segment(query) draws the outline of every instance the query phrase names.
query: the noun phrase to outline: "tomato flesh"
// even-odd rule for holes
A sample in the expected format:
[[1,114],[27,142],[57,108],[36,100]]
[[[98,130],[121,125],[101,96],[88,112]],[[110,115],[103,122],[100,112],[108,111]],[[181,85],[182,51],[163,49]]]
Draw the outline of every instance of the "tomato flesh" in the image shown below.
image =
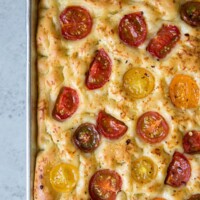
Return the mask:
[[121,20],[119,26],[119,36],[122,41],[126,44],[133,47],[137,47],[142,44],[145,40],[147,35],[147,26],[144,18],[142,12],[135,12],[137,13],[132,13],[124,16]]
[[191,175],[191,167],[189,162],[187,158],[182,154],[178,152],[175,152],[172,159],[171,163],[170,163],[167,171],[167,175],[165,180],[165,184],[169,185],[173,187],[180,187],[181,185],[185,185],[188,181]]
[[122,181],[120,176],[117,172],[107,169],[103,169],[105,170],[100,170],[95,173],[90,180],[89,187],[89,192],[92,200],[115,200],[116,198],[117,193],[121,190],[122,185]]
[[190,1],[182,5],[180,11],[182,21],[183,20],[188,24],[195,27],[199,27],[200,25],[200,2]]
[[183,144],[184,152],[187,153],[192,154],[196,153],[200,153],[200,132],[198,131],[188,131],[190,132],[186,133],[183,139]]
[[146,97],[147,96],[153,91],[155,83],[155,81],[154,77],[151,72],[143,68],[137,67],[135,68],[133,68],[126,72],[123,78],[123,85],[126,92],[128,94],[132,97],[137,99]]
[[95,57],[90,66],[89,72],[87,74],[86,80],[86,84],[87,88],[91,90],[100,88],[107,82],[108,82],[110,77],[112,68],[112,64],[111,60],[109,56],[105,51],[104,49],[100,49],[97,53]]
[[166,57],[167,54],[169,53],[179,40],[180,38],[180,33],[179,28],[173,25],[163,25],[161,29],[159,30],[157,34],[154,38],[150,40],[150,42],[147,47],[147,51],[153,56],[160,59]]
[[60,15],[60,21],[62,33],[63,37],[68,40],[78,40],[83,38],[87,36],[91,31],[93,22],[92,23],[92,19],[88,11],[85,9],[79,6],[68,6]]
[[61,121],[62,121],[68,118],[73,115],[76,111],[78,107],[79,103],[79,98],[77,93],[76,90],[73,89],[68,87],[63,87],[65,88],[62,88],[57,98],[53,111],[53,116],[56,120]]
[[157,173],[157,169],[153,161],[149,158],[144,156],[134,161],[133,166],[133,176],[134,180],[140,183],[147,183],[153,180]]
[[121,121],[108,114],[104,111],[100,111],[98,116],[97,123],[97,130],[105,137],[109,139],[117,139],[125,134],[128,128],[127,127],[124,122]]
[[53,168],[50,172],[50,182],[53,188],[58,192],[68,192],[72,190],[75,186],[77,182],[78,178],[78,172],[77,168],[72,165],[63,163],[61,163]]
[[194,108],[198,106],[199,100],[199,88],[195,80],[191,77],[187,75],[181,74],[177,74],[172,80],[170,84],[169,89],[170,98],[172,102],[175,106],[179,108],[184,109]]
[[89,123],[85,123],[81,125],[76,129],[76,130],[73,136],[74,143],[75,143],[78,148],[84,152],[91,152],[95,150],[99,145],[100,141],[100,135],[96,129],[95,125]]
[[166,121],[159,113],[151,111],[145,113],[141,116],[140,116],[137,122],[137,126],[136,130],[138,135],[147,142],[152,143],[156,143],[160,142],[168,135],[169,131],[169,127]]

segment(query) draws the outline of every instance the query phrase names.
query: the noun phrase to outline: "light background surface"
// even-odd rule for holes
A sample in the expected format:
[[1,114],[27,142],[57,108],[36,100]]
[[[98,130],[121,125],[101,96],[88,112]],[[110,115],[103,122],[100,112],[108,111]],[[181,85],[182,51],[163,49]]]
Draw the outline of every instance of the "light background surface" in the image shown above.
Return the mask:
[[26,92],[26,4],[25,0],[0,0],[0,95],[1,93],[0,102],[0,149],[1,147],[0,156],[0,200],[21,200],[25,199],[25,187],[26,183],[25,170],[26,166],[25,162],[26,146],[26,130],[25,126],[26,122],[25,110]]

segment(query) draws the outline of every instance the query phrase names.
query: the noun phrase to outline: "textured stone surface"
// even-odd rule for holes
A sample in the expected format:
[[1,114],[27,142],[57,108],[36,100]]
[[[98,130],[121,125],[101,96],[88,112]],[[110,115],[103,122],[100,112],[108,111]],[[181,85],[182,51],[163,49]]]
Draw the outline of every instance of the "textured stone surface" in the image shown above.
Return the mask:
[[25,112],[26,70],[26,4],[25,0],[17,0],[13,1],[9,0],[5,1],[1,0],[0,3],[0,72],[0,95],[1,93],[0,101],[0,149],[1,147],[0,156],[1,161],[0,168],[0,192],[1,196],[0,199],[5,200],[7,199],[12,200],[20,200],[25,199],[25,152],[26,142],[25,119],[26,121]]

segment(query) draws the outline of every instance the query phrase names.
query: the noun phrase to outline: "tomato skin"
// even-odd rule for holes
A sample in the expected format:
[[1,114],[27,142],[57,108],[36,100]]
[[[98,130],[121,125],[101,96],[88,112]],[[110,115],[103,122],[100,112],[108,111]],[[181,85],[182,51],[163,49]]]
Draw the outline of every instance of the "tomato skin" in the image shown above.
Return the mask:
[[[96,172],[91,178],[89,184],[89,193],[92,200],[115,200],[116,198],[117,193],[121,190],[122,184],[122,180],[119,174],[116,172],[112,170],[107,169],[103,169]],[[109,181],[111,180],[111,177],[113,181]],[[113,184],[114,182],[114,185],[110,185]]]
[[[85,124],[81,124],[76,130],[73,136],[73,140],[77,147],[82,151],[86,153],[94,151],[99,145],[101,137],[97,130],[96,129],[95,125],[94,125],[90,123],[83,123]],[[84,141],[85,140],[87,141]]]
[[[153,111],[149,111],[140,116],[137,122],[137,124],[136,131],[139,136],[144,140],[149,143],[153,143],[152,144],[161,142],[162,140],[166,138],[169,132],[169,128],[168,124],[164,118],[158,113]],[[146,128],[146,130],[145,132],[144,125],[145,127],[145,122],[147,119],[151,120],[153,128],[155,128],[152,130],[147,130],[152,128],[150,127],[152,126]],[[156,131],[158,130],[158,134],[154,135],[155,131]],[[161,135],[159,131],[159,130],[162,131]],[[150,133],[153,132],[153,134]],[[156,124],[157,123],[158,121],[158,124]],[[149,124],[149,121],[148,122]],[[155,123],[154,122],[155,120]],[[156,127],[156,130],[155,129]]]
[[153,200],[165,200],[167,199],[156,197],[158,198],[154,198]]
[[194,194],[196,195],[192,195],[188,200],[200,200],[200,194]]
[[98,89],[105,85],[106,82],[108,82],[111,74],[112,68],[112,62],[109,56],[104,49],[100,49],[97,53],[90,66],[90,68],[87,74],[86,79],[86,84],[87,88],[91,90]]
[[79,103],[79,98],[77,93],[76,90],[73,89],[69,87],[64,87],[61,89],[56,101],[52,114],[55,119],[59,121],[62,121],[72,116],[76,111],[78,107]]
[[187,1],[189,2],[184,3],[181,7],[180,11],[181,19],[187,23],[188,24],[195,27],[199,27],[200,25],[200,2],[191,1]]
[[87,36],[91,31],[93,23],[90,14],[86,9],[79,6],[70,6],[64,9],[60,15],[61,32],[62,32],[63,37],[67,40],[79,40]]
[[167,171],[167,175],[165,180],[165,184],[169,185],[173,187],[179,187],[187,183],[191,175],[191,167],[189,162],[187,158],[182,154],[178,152],[175,152],[172,159],[171,163],[170,163]]
[[150,41],[147,47],[147,51],[153,56],[159,59],[165,58],[168,53],[169,53],[179,40],[180,38],[180,33],[179,28],[173,25],[163,25],[154,38],[150,40]]
[[125,123],[119,120],[108,114],[104,111],[100,111],[98,115],[97,124],[97,130],[105,137],[109,139],[117,139],[121,137],[125,134],[128,129],[128,128],[125,124]]
[[192,154],[196,153],[200,153],[200,132],[198,131],[190,131],[188,132],[187,132],[183,138],[183,144],[184,152],[187,153]]
[[124,16],[121,20],[118,28],[119,34],[120,39],[126,44],[132,47],[137,47],[142,44],[145,40],[147,36],[147,26],[142,12],[136,12]]

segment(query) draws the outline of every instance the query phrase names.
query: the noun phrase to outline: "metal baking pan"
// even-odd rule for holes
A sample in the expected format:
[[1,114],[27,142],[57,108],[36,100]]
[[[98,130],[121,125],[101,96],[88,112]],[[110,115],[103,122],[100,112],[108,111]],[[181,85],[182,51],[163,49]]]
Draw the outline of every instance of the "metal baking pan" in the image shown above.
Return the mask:
[[35,161],[37,150],[37,142],[36,138],[37,132],[37,75],[36,77],[37,72],[36,59],[37,55],[36,50],[36,38],[37,16],[37,10],[38,0],[27,0],[27,15],[26,13],[27,21],[27,88],[26,95],[27,93],[26,104],[26,130],[27,134],[26,135],[26,144],[27,142],[26,149],[26,199],[29,200],[33,200],[33,189]]

